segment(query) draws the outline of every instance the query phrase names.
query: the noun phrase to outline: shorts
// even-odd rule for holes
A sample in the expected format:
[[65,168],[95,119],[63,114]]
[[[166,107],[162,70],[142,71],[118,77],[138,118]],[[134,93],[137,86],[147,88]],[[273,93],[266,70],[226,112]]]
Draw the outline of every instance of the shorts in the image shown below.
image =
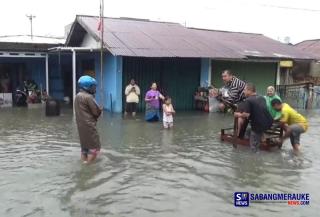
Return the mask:
[[129,113],[134,112],[136,112],[137,108],[137,103],[126,103],[126,110],[125,111]]
[[81,151],[82,155],[86,155],[84,156],[91,155],[98,155],[100,152],[100,148],[92,149],[85,148],[81,148]]
[[263,134],[263,132],[259,133],[257,132],[253,132],[255,131],[251,130],[250,135],[250,147],[252,150],[252,151],[256,152],[258,151],[260,147],[261,141]]
[[247,106],[245,102],[240,102],[237,104],[237,108],[236,112],[244,112],[248,109],[246,108]]
[[300,135],[305,132],[305,129],[299,124],[292,124],[294,125],[290,125],[289,128],[291,130],[290,139],[292,145],[299,144],[300,144]]
[[163,122],[164,129],[165,128],[169,128],[173,127],[173,122]]

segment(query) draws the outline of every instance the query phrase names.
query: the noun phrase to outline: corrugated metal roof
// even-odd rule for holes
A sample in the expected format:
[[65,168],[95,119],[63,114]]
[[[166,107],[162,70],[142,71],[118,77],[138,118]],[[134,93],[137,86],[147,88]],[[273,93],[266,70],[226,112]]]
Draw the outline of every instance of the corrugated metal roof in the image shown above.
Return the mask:
[[59,46],[65,43],[65,40],[60,38],[45,37],[37,36],[33,36],[32,40],[31,37],[27,35],[11,35],[7,36],[0,36],[0,50],[3,51],[39,51],[43,52],[48,50],[48,48]]
[[294,46],[301,50],[307,52],[316,56],[319,61],[320,59],[320,39],[317,39],[313,40],[307,40],[299,43]]
[[[314,56],[290,46],[271,39],[259,34],[239,33],[188,28],[176,23],[156,22],[152,21],[115,18],[104,18],[104,39],[105,47],[114,55],[148,57],[182,57],[211,58],[242,59],[250,57],[263,58],[313,59]],[[90,34],[96,39],[100,41],[100,34],[98,30],[99,17],[87,16],[77,16],[76,21]],[[65,42],[68,46],[69,41]]]
[[0,36],[0,42],[6,42],[19,43],[38,44],[55,44],[55,45],[59,44],[63,44],[65,43],[65,39],[60,37],[55,37],[37,36],[33,36],[32,39],[30,35],[6,35],[4,36]]
[[244,33],[232,32],[219,31],[205,30],[193,29],[194,33],[198,35],[202,38],[205,38],[207,42],[212,43],[218,41],[226,47],[230,48],[247,57],[266,58],[281,58],[304,59],[311,59],[315,57],[307,53],[294,48],[293,46],[285,44],[269,38],[261,34]]

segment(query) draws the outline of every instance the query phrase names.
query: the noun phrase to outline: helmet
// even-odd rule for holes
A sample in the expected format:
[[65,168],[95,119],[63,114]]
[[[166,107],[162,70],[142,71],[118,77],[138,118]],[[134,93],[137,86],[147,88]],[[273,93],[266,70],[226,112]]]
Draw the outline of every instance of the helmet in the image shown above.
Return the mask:
[[96,87],[97,83],[96,80],[90,76],[86,75],[85,76],[81,76],[78,81],[78,84],[80,88],[86,90],[86,91],[90,91],[90,90],[94,84]]

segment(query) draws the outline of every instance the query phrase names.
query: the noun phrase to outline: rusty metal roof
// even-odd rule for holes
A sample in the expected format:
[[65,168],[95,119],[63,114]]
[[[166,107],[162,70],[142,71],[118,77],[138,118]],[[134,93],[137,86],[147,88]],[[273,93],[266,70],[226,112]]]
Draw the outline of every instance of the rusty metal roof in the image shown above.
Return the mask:
[[[188,28],[177,23],[159,22],[144,20],[116,18],[104,18],[104,42],[105,46],[113,55],[124,56],[155,57],[176,57],[226,59],[243,59],[252,57],[257,58],[274,58],[281,59],[285,58],[296,59],[313,59],[312,55],[297,49],[292,46],[284,44],[266,37],[260,34],[241,33]],[[100,33],[98,30],[99,17],[87,16],[77,16],[76,21],[82,28],[98,41],[100,40]],[[72,36],[78,34],[72,30],[68,37],[66,44],[68,47],[72,42]]]
[[295,47],[305,52],[307,52],[316,56],[319,61],[320,59],[320,39],[316,39],[314,40],[309,40],[303,41],[295,45]]

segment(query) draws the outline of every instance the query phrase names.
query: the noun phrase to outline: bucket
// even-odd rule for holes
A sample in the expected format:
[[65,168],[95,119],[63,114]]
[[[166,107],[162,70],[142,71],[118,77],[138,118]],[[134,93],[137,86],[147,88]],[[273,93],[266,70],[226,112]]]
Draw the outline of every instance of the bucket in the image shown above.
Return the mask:
[[46,103],[46,116],[59,116],[60,114],[60,104],[58,100],[52,99],[48,99]]

